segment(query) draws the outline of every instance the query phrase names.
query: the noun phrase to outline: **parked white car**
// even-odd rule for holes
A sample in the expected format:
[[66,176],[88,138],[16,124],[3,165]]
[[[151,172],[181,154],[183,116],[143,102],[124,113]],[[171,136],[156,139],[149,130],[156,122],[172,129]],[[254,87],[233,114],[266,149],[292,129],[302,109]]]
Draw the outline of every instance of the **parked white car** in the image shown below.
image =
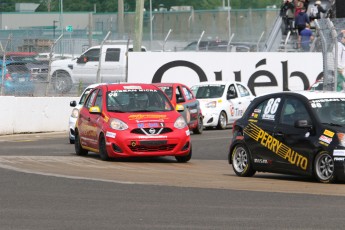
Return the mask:
[[102,84],[106,84],[104,83],[97,83],[99,84],[94,84],[87,86],[81,95],[78,103],[74,100],[70,102],[70,106],[73,107],[71,114],[69,118],[69,140],[70,144],[74,144],[75,138],[75,127],[77,119],[78,118],[80,109],[83,105],[90,91],[94,88]]
[[191,87],[191,89],[200,103],[201,110],[203,115],[203,127],[216,127],[219,129],[225,129],[229,125],[233,124],[235,120],[241,117],[247,108],[251,101],[255,98],[248,88],[248,87],[239,82],[231,81],[218,81],[214,82],[203,82],[195,85]]

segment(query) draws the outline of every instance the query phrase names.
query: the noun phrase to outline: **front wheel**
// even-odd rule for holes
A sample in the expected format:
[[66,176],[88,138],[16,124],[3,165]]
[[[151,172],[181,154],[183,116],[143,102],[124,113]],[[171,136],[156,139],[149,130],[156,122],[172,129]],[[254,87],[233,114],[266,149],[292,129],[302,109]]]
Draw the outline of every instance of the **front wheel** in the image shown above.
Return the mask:
[[314,174],[316,178],[319,182],[326,183],[331,183],[335,181],[335,177],[334,172],[335,171],[334,162],[332,157],[329,153],[325,152],[320,152],[316,157],[314,163]]
[[180,163],[185,163],[189,161],[191,159],[192,155],[192,147],[190,147],[190,149],[189,153],[185,156],[175,156],[175,159]]
[[55,90],[59,93],[66,93],[70,91],[72,87],[72,82],[71,78],[68,73],[62,72],[55,72],[53,76],[53,86]]
[[100,137],[99,146],[99,150],[100,156],[103,161],[108,161],[110,160],[106,147],[106,143],[105,138],[103,135]]
[[253,176],[256,172],[253,168],[251,161],[251,157],[249,151],[245,145],[239,144],[233,149],[231,157],[232,161],[232,165],[233,169],[236,174],[237,175],[243,177],[249,177]]
[[203,120],[202,116],[199,116],[198,119],[197,127],[193,129],[193,133],[196,134],[202,134],[203,130]]
[[218,129],[222,130],[226,129],[227,123],[227,116],[225,112],[223,110],[220,114],[218,121],[217,128]]

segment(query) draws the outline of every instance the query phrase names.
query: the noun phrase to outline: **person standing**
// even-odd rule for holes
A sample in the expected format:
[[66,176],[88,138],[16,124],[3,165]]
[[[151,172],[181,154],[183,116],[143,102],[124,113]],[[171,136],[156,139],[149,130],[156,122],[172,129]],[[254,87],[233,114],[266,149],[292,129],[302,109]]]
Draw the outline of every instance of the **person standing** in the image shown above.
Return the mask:
[[314,39],[313,34],[313,33],[310,28],[310,24],[306,24],[306,28],[305,29],[301,31],[299,38],[299,48],[306,52],[310,51],[310,45],[313,39]]
[[300,32],[306,28],[306,24],[310,24],[309,16],[306,14],[305,9],[306,8],[302,7],[301,12],[296,16],[295,20],[295,24],[297,28],[298,31],[298,35],[300,35]]
[[284,0],[282,5],[281,8],[280,15],[282,18],[284,22],[285,27],[283,33],[286,35],[289,30],[292,32],[293,28],[294,12],[294,5],[292,2],[292,0]]
[[326,13],[327,11],[326,9],[322,7],[321,2],[322,1],[316,1],[312,7],[311,7],[309,15],[311,21],[315,20],[316,19],[320,19],[321,17],[321,13]]
[[337,91],[342,91],[344,90],[345,74],[345,31],[342,31],[339,35],[338,37],[337,50],[337,73]]

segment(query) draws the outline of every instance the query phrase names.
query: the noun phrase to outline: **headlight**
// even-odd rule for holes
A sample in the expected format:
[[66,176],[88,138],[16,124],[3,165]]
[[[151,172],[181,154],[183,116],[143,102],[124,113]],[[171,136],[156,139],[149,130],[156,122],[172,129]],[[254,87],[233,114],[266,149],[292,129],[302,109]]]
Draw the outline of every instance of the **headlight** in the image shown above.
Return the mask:
[[76,108],[75,108],[72,110],[71,117],[76,118],[78,118],[79,114],[79,110]]
[[337,133],[337,134],[339,141],[339,145],[345,147],[345,133]]
[[111,119],[110,119],[109,123],[111,128],[115,130],[124,130],[128,129],[128,125],[122,121],[118,119],[114,118],[113,118]]
[[213,102],[210,102],[205,105],[207,109],[208,108],[216,108],[217,102],[215,101],[211,101]]
[[177,118],[174,124],[174,127],[178,129],[182,129],[186,127],[187,125],[185,119],[181,116]]

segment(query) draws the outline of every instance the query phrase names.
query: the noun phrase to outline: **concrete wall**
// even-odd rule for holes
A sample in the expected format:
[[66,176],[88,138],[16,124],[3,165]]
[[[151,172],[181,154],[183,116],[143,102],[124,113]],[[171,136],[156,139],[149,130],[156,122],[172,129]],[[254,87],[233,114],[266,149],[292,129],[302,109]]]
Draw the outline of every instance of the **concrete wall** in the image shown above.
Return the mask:
[[59,131],[68,131],[68,122],[72,109],[69,105],[70,100],[78,100],[78,97],[22,97],[4,96],[0,96],[0,103],[2,110],[0,114],[0,135],[8,134],[21,133],[46,132]]

